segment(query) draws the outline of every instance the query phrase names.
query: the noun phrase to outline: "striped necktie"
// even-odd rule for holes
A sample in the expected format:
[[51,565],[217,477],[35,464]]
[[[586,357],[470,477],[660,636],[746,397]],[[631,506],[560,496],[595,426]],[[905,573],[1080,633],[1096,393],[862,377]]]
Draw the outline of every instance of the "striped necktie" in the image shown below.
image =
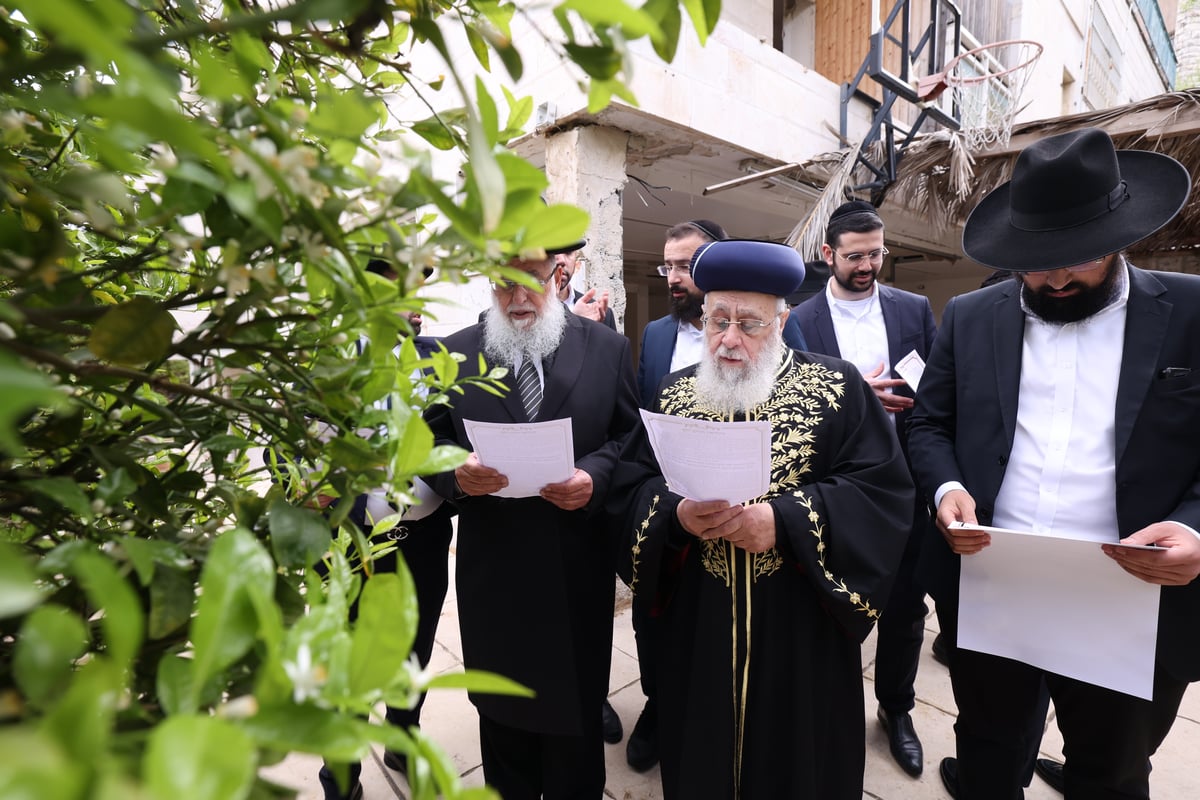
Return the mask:
[[529,421],[533,421],[537,415],[543,395],[540,380],[535,366],[531,359],[525,358],[517,375],[517,385],[520,392],[524,407]]

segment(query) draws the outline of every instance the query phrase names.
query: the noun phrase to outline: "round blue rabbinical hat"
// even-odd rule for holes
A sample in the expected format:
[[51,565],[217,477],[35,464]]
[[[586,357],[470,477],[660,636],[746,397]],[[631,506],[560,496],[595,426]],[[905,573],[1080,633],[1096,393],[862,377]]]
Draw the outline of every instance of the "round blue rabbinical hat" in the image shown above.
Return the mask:
[[722,291],[745,291],[784,297],[796,291],[804,280],[805,268],[803,259],[795,249],[784,244],[753,240],[729,239],[702,244],[694,253],[690,266],[693,283],[703,292]]

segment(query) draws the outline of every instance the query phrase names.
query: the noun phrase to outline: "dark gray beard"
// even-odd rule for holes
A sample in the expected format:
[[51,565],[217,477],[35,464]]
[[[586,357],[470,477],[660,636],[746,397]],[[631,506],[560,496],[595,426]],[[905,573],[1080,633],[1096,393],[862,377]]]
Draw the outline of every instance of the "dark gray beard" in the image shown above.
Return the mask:
[[543,307],[541,315],[527,328],[518,328],[502,310],[498,298],[493,298],[493,306],[484,317],[484,352],[491,366],[509,366],[515,363],[518,354],[523,358],[540,361],[557,349],[563,337],[567,323],[565,306],[555,298],[549,298]]
[[678,300],[673,296],[669,296],[669,312],[677,321],[691,322],[697,320],[703,315],[703,296],[685,292],[684,298]]

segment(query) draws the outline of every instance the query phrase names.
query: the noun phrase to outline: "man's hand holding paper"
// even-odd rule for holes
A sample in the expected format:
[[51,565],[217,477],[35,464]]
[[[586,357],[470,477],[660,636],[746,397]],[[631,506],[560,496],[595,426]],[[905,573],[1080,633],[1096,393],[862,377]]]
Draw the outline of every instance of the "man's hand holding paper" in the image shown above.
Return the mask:
[[[1101,546],[1104,552],[1130,574],[1149,583],[1161,585],[1186,585],[1200,575],[1200,540],[1192,531],[1174,522],[1159,522],[1137,531],[1121,541],[1122,546],[1106,544]],[[1157,545],[1154,549],[1138,549],[1127,545],[1151,545]]]

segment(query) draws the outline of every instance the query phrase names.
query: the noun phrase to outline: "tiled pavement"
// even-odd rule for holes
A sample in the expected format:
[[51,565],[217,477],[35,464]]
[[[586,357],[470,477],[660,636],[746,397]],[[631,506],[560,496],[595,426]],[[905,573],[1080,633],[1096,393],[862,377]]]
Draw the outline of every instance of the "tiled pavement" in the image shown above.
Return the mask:
[[[936,770],[941,758],[954,752],[952,727],[955,709],[946,669],[934,660],[929,650],[937,625],[931,613],[917,683],[917,705],[913,716],[925,750],[925,772],[919,779],[911,779],[896,766],[888,753],[886,738],[874,718],[873,675],[874,635],[864,644],[864,691],[866,703],[867,753],[864,800],[947,800]],[[1193,687],[1186,695],[1176,724],[1154,761],[1151,784],[1154,800],[1195,800],[1200,797],[1200,772],[1191,759],[1200,751],[1200,691]],[[422,714],[423,728],[452,756],[467,786],[482,785],[476,713],[463,691],[441,691],[430,694]],[[609,699],[623,721],[627,733],[633,726],[644,699],[639,686],[634,641],[627,596],[618,595]],[[606,797],[616,800],[658,800],[662,797],[657,768],[640,775],[626,766],[623,742],[606,746],[607,776]],[[298,790],[300,800],[321,800],[322,794],[316,778],[319,761],[312,757],[294,755],[264,772],[275,780]],[[442,615],[432,665],[436,671],[454,671],[462,668],[456,601],[452,584]],[[390,800],[409,796],[404,779],[384,766],[380,750],[363,765],[364,800]],[[1041,746],[1044,754],[1055,758],[1061,755],[1061,737],[1051,721]],[[1026,793],[1027,800],[1054,800],[1061,797],[1036,777]]]

